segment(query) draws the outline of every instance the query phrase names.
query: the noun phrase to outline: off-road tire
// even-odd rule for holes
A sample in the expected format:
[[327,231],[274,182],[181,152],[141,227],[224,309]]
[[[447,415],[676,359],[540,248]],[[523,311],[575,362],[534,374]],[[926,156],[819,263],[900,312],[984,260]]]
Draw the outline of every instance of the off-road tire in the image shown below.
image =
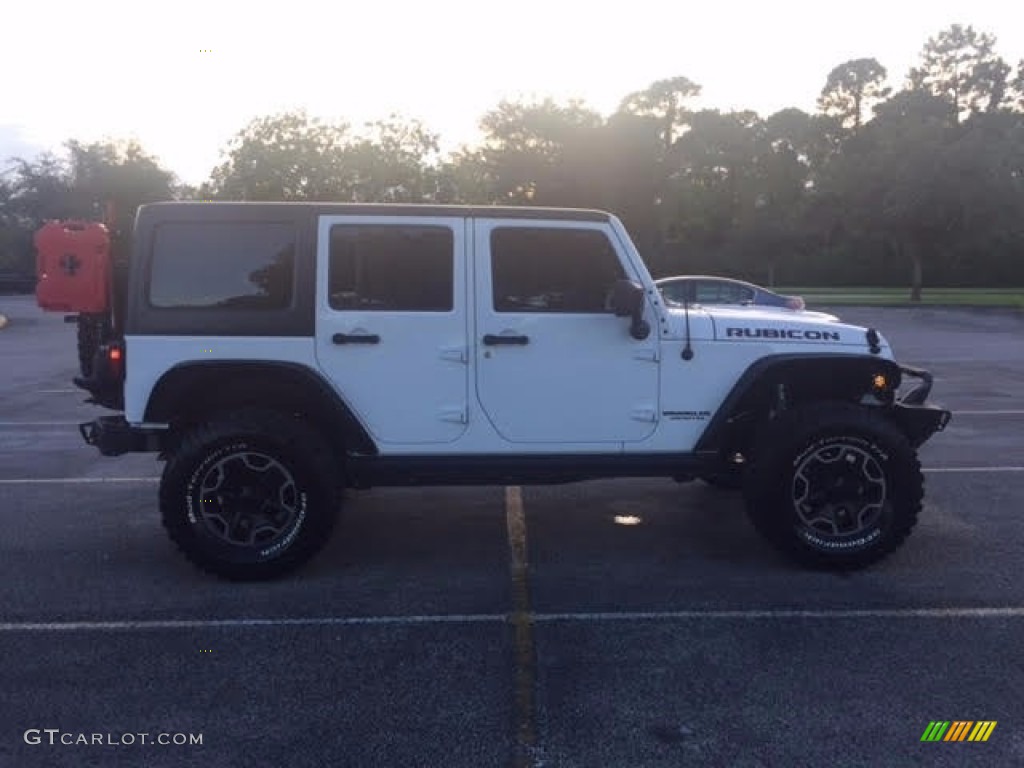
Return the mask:
[[229,580],[252,581],[276,578],[289,572],[311,559],[329,540],[341,503],[340,485],[335,479],[337,469],[332,452],[317,432],[295,418],[274,411],[244,410],[219,416],[190,429],[170,452],[161,481],[159,499],[162,521],[170,537],[189,560],[203,570]]
[[877,410],[844,402],[822,402],[799,407],[776,418],[762,429],[750,457],[743,488],[748,514],[755,528],[780,551],[803,566],[827,570],[853,570],[873,564],[902,545],[916,523],[923,499],[923,478],[916,453],[903,434]]

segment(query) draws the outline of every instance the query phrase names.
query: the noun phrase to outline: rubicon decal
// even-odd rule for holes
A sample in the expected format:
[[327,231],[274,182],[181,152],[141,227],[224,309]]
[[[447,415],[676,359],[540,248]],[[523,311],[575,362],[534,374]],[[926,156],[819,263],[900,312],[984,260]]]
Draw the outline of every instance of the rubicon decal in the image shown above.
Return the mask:
[[959,742],[968,741],[977,742],[988,741],[998,721],[930,721],[919,741],[926,742],[944,741],[951,742]]
[[807,340],[814,341],[841,341],[840,333],[835,331],[826,331],[798,329],[750,328],[728,327],[726,331],[726,338],[777,339]]

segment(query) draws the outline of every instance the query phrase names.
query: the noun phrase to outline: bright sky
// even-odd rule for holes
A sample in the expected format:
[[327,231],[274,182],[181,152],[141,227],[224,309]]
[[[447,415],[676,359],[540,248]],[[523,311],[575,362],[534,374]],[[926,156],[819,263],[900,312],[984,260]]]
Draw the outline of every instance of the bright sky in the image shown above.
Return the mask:
[[998,50],[1014,67],[1024,56],[1024,3],[1007,0],[855,0],[771,0],[690,3],[673,0],[632,0],[618,4],[569,0],[509,0],[503,3],[444,0],[236,2],[232,0],[177,0],[161,3],[115,0],[8,1],[4,10],[4,38],[0,48],[0,173],[8,157],[56,147],[64,140],[134,137],[186,182],[204,181],[230,137],[254,117],[294,108],[357,125],[395,112],[423,120],[451,148],[477,139],[477,119],[504,97],[578,97],[607,115],[625,95],[658,79],[683,75],[704,86],[698,106],[723,109],[752,108],[765,115],[791,105],[810,111],[830,69],[846,59],[873,56],[888,68],[892,83],[899,86],[927,38],[953,23],[971,24],[998,37]]

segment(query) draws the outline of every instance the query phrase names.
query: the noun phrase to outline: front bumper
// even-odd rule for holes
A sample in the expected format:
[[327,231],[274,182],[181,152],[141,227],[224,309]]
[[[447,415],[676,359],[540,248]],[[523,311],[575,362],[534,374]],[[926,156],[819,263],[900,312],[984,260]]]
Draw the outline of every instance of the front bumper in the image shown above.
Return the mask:
[[116,456],[131,452],[157,452],[162,450],[166,430],[159,429],[135,427],[127,423],[122,415],[106,416],[79,425],[79,430],[86,443],[97,448],[103,456]]
[[936,406],[925,404],[931,391],[933,380],[931,373],[922,369],[900,365],[901,375],[920,380],[917,385],[893,403],[893,417],[915,449],[923,444],[936,432],[944,430],[951,418],[951,412]]

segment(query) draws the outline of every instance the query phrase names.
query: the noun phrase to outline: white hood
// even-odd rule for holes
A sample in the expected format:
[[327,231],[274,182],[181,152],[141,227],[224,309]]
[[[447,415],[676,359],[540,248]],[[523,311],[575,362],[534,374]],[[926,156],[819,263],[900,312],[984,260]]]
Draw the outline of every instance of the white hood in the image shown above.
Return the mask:
[[[827,349],[841,346],[844,353],[860,351],[869,354],[868,328],[839,322],[834,316],[821,313],[749,306],[735,306],[719,305],[711,306],[691,305],[689,312],[690,337],[694,340],[721,341],[742,344],[769,344],[776,347],[800,346],[804,352],[809,347]],[[686,332],[686,311],[680,306],[667,307],[669,319],[666,338],[682,338]],[[878,333],[878,346],[882,357],[892,357],[888,342]]]

